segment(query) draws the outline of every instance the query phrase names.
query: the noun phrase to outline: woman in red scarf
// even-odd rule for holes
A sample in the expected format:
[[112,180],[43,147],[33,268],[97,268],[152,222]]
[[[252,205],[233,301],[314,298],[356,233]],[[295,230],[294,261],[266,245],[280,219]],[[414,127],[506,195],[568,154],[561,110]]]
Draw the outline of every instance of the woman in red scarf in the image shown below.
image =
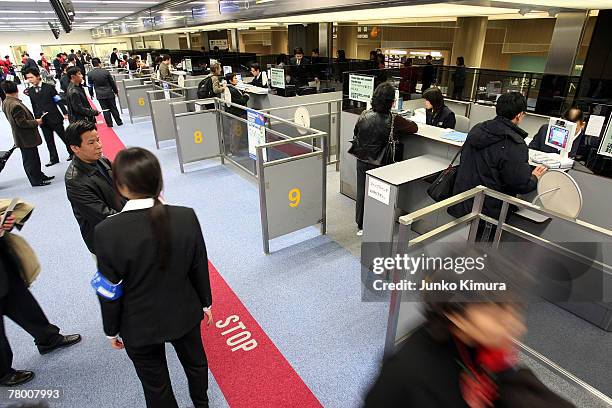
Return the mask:
[[[518,293],[524,293],[525,285],[517,285],[516,278],[522,273],[515,266],[493,254],[486,254],[485,270],[467,272],[460,274],[450,271],[438,271],[422,278],[433,286],[437,283],[457,284],[457,290],[426,291],[424,295],[426,323],[411,334],[396,354],[384,362],[379,377],[365,399],[365,408],[421,407],[426,408],[568,408],[574,406],[552,392],[528,369],[517,366],[517,349],[514,341],[522,336],[525,330]],[[505,291],[485,290],[481,291],[463,290],[459,281],[469,279],[478,282],[508,282]],[[450,255],[455,258],[471,256],[475,259],[483,253],[472,248],[464,248],[453,253],[443,254],[443,258]]]

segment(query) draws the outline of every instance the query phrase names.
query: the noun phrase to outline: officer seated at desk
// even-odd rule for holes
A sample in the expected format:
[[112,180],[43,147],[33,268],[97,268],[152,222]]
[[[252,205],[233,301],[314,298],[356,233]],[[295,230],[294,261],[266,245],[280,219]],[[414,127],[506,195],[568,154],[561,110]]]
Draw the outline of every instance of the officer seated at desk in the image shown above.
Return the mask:
[[456,120],[454,112],[444,104],[444,98],[441,92],[438,88],[428,88],[423,94],[424,103],[426,110],[426,124],[437,127],[454,129],[456,124]]
[[[578,135],[574,141],[569,154],[572,157],[576,155],[579,147],[584,139],[584,134],[585,124],[583,111],[577,107],[572,107],[565,112],[562,117],[564,119],[576,123],[576,135]],[[543,124],[528,146],[531,149],[547,153],[559,153],[559,150],[546,144],[546,140],[549,124]]]
[[268,83],[264,84],[264,80],[260,65],[257,63],[253,63],[251,66],[250,70],[253,76],[253,79],[249,85],[263,88],[267,88],[267,84]]

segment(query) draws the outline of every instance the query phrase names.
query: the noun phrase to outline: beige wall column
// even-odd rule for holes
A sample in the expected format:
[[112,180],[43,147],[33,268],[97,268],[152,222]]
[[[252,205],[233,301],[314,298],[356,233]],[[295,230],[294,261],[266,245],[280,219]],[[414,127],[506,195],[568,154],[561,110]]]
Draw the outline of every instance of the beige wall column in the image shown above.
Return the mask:
[[456,57],[463,56],[465,60],[465,65],[469,67],[479,67],[481,66],[488,21],[488,17],[458,17],[457,22],[458,27],[455,31],[454,43],[452,51],[451,60],[447,62],[447,65],[456,65]]
[[339,23],[337,29],[336,50],[345,50],[346,57],[350,59],[357,58],[357,23],[348,23],[352,25],[350,25]]
[[288,34],[287,30],[275,30],[271,32],[271,53],[274,54],[288,53]]

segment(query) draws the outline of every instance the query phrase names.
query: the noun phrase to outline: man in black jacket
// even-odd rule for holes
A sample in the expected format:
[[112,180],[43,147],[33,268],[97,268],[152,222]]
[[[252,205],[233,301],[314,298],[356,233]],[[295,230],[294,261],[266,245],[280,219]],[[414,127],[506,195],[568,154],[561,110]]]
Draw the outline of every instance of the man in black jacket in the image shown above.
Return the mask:
[[122,120],[116,105],[116,100],[115,98],[118,93],[116,83],[109,71],[100,67],[100,58],[93,58],[92,62],[93,68],[88,74],[88,76],[90,87],[94,88],[98,100],[103,111],[105,121],[108,127],[113,127],[113,124],[111,116],[114,117],[116,123],[120,126],[123,124]]
[[[501,95],[498,100],[496,108],[497,118],[477,124],[469,133],[461,153],[460,162],[454,187],[453,194],[458,194],[480,185],[484,186],[508,195],[526,194],[536,189],[538,179],[546,172],[546,167],[539,166],[532,170],[528,162],[529,158],[528,149],[524,139],[528,134],[518,126],[525,114],[526,108],[526,101],[522,94],[515,91]],[[499,200],[487,197],[483,206],[483,213],[494,218],[498,218],[501,210],[501,204]],[[469,213],[472,209],[473,200],[469,200],[449,208],[449,213],[457,218]]]
[[58,53],[53,61],[53,64],[55,72],[55,77],[58,81],[61,77],[63,72],[62,67],[62,63],[61,59],[63,55]]
[[113,48],[113,50],[110,57],[110,64],[113,66],[117,66],[119,61],[119,58],[117,52],[118,51],[117,48]]
[[126,200],[118,196],[115,192],[113,184],[113,178],[110,161],[102,155],[102,145],[98,136],[95,123],[87,121],[78,121],[70,124],[66,130],[67,139],[74,154],[73,160],[65,173],[65,180],[67,196],[72,206],[73,212],[80,228],[82,236],[90,252],[94,253],[94,232],[96,225],[108,217],[121,211]]
[[59,157],[56,148],[54,138],[54,131],[59,137],[65,143],[69,156],[68,160],[72,160],[72,153],[66,142],[63,122],[67,115],[67,111],[60,96],[58,95],[54,86],[42,82],[39,70],[28,68],[25,73],[25,77],[32,86],[29,90],[28,95],[30,98],[35,117],[44,119],[41,127],[49,152],[50,162],[44,165],[47,167],[59,163]]
[[267,88],[267,82],[264,86],[263,79],[263,77],[260,65],[257,63],[253,63],[251,66],[250,70],[253,76],[253,80],[250,84],[257,87]]
[[81,120],[89,121],[95,123],[96,119],[100,112],[92,108],[82,86],[83,76],[81,70],[77,67],[70,67],[67,71],[67,75],[70,81],[67,93],[67,102],[69,114],[69,121],[72,123]]

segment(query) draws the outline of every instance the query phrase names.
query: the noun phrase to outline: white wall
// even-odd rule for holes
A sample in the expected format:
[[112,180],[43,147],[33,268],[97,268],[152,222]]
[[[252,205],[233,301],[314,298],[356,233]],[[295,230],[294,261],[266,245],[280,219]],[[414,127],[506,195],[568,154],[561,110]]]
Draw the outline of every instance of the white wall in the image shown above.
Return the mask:
[[163,37],[164,44],[164,48],[172,50],[176,50],[180,49],[179,42],[179,34],[164,34]]
[[129,39],[122,38],[112,39],[101,39],[97,40],[92,38],[89,30],[76,30],[68,34],[62,32],[59,39],[55,39],[50,31],[46,31],[0,32],[0,56],[9,55],[13,58],[13,54],[10,47],[15,46],[25,45],[29,54],[35,59],[41,51],[43,45],[80,44],[99,43],[107,43],[120,42],[127,41],[129,45]]

